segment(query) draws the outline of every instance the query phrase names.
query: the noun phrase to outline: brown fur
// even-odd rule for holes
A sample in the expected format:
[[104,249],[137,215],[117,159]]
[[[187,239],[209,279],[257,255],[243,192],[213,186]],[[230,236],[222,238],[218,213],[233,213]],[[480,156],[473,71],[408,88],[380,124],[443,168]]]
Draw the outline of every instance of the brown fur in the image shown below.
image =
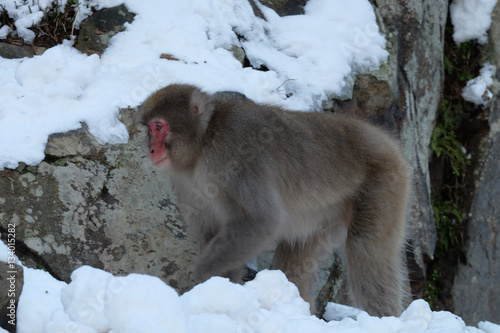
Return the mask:
[[208,95],[191,85],[171,85],[153,94],[142,106],[141,117],[146,123],[157,117],[165,120],[171,129],[165,145],[169,155],[169,163],[165,168],[177,192],[180,209],[191,230],[198,234],[203,249],[194,270],[196,280],[201,282],[214,275],[231,277],[235,282],[240,278],[243,265],[272,243],[279,243],[271,268],[283,270],[290,280],[298,285],[302,297],[313,304],[311,292],[319,260],[339,246],[344,250],[348,279],[346,287],[350,305],[362,308],[373,315],[397,315],[401,314],[404,283],[405,210],[409,187],[409,170],[397,143],[381,130],[363,121],[343,115],[309,112],[292,112],[276,107],[257,104],[244,98],[223,98],[220,94]]

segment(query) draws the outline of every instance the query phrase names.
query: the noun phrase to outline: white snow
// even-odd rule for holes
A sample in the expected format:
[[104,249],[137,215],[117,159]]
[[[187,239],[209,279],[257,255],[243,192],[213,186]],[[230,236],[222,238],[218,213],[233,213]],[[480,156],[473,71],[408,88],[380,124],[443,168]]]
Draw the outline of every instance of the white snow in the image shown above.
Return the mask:
[[[439,332],[500,333],[500,325],[485,321],[478,322],[478,328],[465,325],[461,318],[449,312],[433,312],[424,300],[416,300],[398,317],[371,317],[364,311],[333,303],[329,303],[323,320],[309,314],[309,305],[301,299],[297,287],[288,281],[282,272],[265,270],[258,273],[255,279],[242,285],[232,283],[226,278],[214,277],[179,296],[176,291],[156,277],[146,275],[132,274],[125,276],[115,276],[105,271],[87,266],[83,266],[72,272],[70,284],[55,280],[48,272],[24,267],[24,283],[17,310],[17,333],[96,333],[100,332],[121,333],[161,333],[165,332],[188,333],[260,332],[279,333],[390,333],[403,332],[434,333]],[[7,246],[0,241],[0,261],[11,262]]]
[[[0,0],[0,7],[6,10],[10,18],[14,19],[15,30],[13,31],[6,25],[0,28],[0,39],[5,38],[10,32],[22,38],[28,43],[32,43],[36,35],[29,28],[39,24],[45,12],[51,9],[56,2],[57,4],[57,10],[62,13],[66,4],[67,0],[40,0],[34,1],[20,0]],[[79,29],[79,24],[92,13],[90,6],[100,9],[119,3],[118,1],[108,1],[91,0],[87,1],[79,1],[77,10],[78,14],[75,21],[75,28]]]
[[490,27],[492,20],[491,14],[498,0],[453,0],[450,6],[450,14],[454,30],[453,39],[458,44],[469,40],[476,39],[481,44],[487,43],[487,32]]
[[[488,37],[487,32],[492,24],[492,13],[498,0],[453,0],[450,6],[450,14],[454,30],[453,39],[458,44],[475,39],[481,44],[487,43]],[[480,76],[468,81],[466,86],[462,92],[462,97],[466,100],[479,106],[486,107],[493,96],[492,92],[486,88],[493,84],[493,77],[496,71],[495,66],[486,63],[480,71]]]
[[[118,276],[87,266],[83,266],[72,272],[70,284],[55,280],[46,272],[24,267],[24,286],[19,303],[17,333],[93,333],[102,332],[125,333],[154,333],[158,332],[195,333],[251,332],[288,333],[312,333],[345,332],[351,333],[442,332],[500,333],[500,325],[489,322],[479,322],[478,328],[467,326],[460,317],[448,312],[432,312],[425,300],[414,301],[400,317],[371,317],[366,312],[339,305],[329,304],[325,318],[339,317],[335,320],[325,321],[309,314],[309,305],[299,297],[298,288],[288,281],[282,272],[265,270],[258,273],[255,279],[243,285],[235,284],[224,278],[214,277],[179,296],[176,291],[158,278],[146,275],[134,274]],[[0,241],[0,260],[7,260],[7,246]]]
[[[126,128],[118,119],[119,108],[137,106],[151,93],[167,84],[178,82],[194,84],[210,92],[225,90],[239,91],[253,100],[278,104],[291,109],[318,110],[329,95],[349,95],[355,73],[377,68],[386,60],[385,39],[379,32],[373,9],[367,0],[351,0],[348,4],[340,0],[312,0],[307,3],[305,15],[280,17],[266,7],[261,7],[269,21],[256,18],[247,0],[186,1],[81,0],[78,21],[90,13],[89,6],[105,7],[123,3],[136,15],[132,23],[126,25],[126,30],[113,37],[110,46],[100,57],[81,54],[67,42],[48,50],[39,57],[11,60],[0,58],[0,168],[16,168],[20,162],[36,166],[44,157],[44,150],[48,135],[80,128],[83,121],[88,124],[90,132],[101,143],[125,143],[128,139]],[[42,13],[52,1],[48,0],[37,1],[35,7],[31,1],[0,0],[0,6],[4,7],[15,21],[18,35],[30,42],[34,37],[29,27],[38,22]],[[271,70],[265,72],[242,67],[229,50],[233,45],[242,46],[254,67],[264,65]],[[0,38],[5,37],[9,29],[0,26]],[[171,55],[180,61],[159,58],[163,54]],[[60,9],[66,1],[60,0]],[[239,41],[237,35],[244,37]]]
[[473,79],[468,81],[465,87],[462,92],[462,97],[466,100],[479,106],[486,107],[489,103],[493,96],[493,93],[487,88],[493,84],[493,77],[496,72],[496,67],[488,63],[487,63],[480,69],[480,75]]

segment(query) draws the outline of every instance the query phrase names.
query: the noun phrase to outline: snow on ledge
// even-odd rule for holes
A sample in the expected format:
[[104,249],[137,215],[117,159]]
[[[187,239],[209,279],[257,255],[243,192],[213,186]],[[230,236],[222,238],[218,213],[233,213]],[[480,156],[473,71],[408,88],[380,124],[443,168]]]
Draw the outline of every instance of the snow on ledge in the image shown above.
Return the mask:
[[462,92],[462,97],[468,101],[484,108],[487,107],[493,96],[493,93],[488,89],[493,83],[493,77],[496,72],[496,67],[488,63],[486,63],[480,71],[480,75],[473,79],[468,81],[465,87]]
[[492,20],[491,14],[498,0],[453,0],[450,6],[450,14],[454,30],[453,38],[456,43],[459,44],[466,41],[476,39],[481,44],[487,43],[487,31],[489,30]]
[[[0,59],[0,169],[17,167],[19,162],[35,166],[43,160],[45,145],[50,134],[78,129],[83,121],[99,143],[123,143],[128,141],[127,129],[118,119],[119,108],[138,107],[151,92],[172,83],[190,83],[210,92],[229,90],[238,91],[256,102],[277,104],[287,108],[306,111],[319,110],[327,97],[347,94],[352,87],[354,74],[377,68],[387,59],[386,40],[379,30],[373,8],[368,0],[310,0],[306,6],[304,15],[280,17],[270,9],[262,6],[268,21],[255,17],[248,0],[198,1],[79,0],[80,8],[101,4],[100,8],[124,3],[130,11],[136,14],[132,23],[126,25],[126,30],[113,37],[109,46],[101,56],[81,54],[67,42],[47,50],[44,54],[28,59]],[[32,25],[52,0],[36,0],[36,8],[30,8],[32,1],[20,2],[17,7],[12,0],[0,0],[15,21],[18,33],[29,40]],[[255,69],[263,63],[270,69],[266,72],[243,66],[231,53],[232,46],[241,46]],[[165,59],[161,54],[170,54],[179,61]],[[0,28],[0,38],[5,37],[8,30]],[[89,13],[81,11],[79,17]]]

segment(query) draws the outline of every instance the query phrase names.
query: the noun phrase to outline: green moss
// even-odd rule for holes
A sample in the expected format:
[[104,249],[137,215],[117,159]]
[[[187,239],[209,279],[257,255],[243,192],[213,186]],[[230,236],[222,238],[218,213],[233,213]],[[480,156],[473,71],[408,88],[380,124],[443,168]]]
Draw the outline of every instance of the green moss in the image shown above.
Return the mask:
[[44,265],[40,262],[37,261],[36,264],[36,269],[46,271],[47,273],[47,270]]
[[464,115],[452,108],[448,100],[443,100],[441,106],[438,117],[439,117],[439,121],[433,131],[431,138],[431,147],[438,158],[443,156],[450,165],[454,175],[459,176],[462,169],[471,163],[470,162],[462,145],[458,140],[455,130],[458,124],[462,122]]
[[475,41],[469,41],[457,45],[454,43],[447,45],[446,53],[444,55],[444,64],[445,74],[449,77],[454,77],[460,82],[464,83],[474,78],[476,76],[471,72],[474,68],[473,64],[475,61],[477,50],[477,46]]
[[47,270],[41,261],[34,259],[32,255],[27,255],[29,256],[20,256],[19,258],[21,263],[22,263],[28,267],[37,269],[45,271],[47,271]]
[[431,198],[431,202],[437,230],[437,237],[436,252],[441,253],[448,252],[451,248],[455,248],[460,242],[458,241],[462,238],[461,231],[463,228],[463,219],[461,211],[456,202],[449,200],[443,200],[442,197],[432,192]]
[[68,158],[61,158],[63,159],[59,159],[54,162],[55,165],[60,166],[67,166],[68,164]]
[[440,281],[439,274],[436,269],[432,271],[432,272],[427,278],[424,294],[424,300],[426,300],[430,305],[434,304],[439,300],[442,293],[442,290],[440,286]]

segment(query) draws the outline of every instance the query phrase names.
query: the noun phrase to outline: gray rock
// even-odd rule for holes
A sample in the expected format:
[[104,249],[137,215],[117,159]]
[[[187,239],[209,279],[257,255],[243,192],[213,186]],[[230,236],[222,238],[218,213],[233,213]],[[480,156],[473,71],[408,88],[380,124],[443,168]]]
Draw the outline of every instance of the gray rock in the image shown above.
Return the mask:
[[479,320],[488,320],[497,323],[500,317],[500,239],[499,235],[500,229],[500,119],[500,95],[496,94],[495,103],[490,115],[491,132],[486,155],[486,159],[476,186],[476,191],[469,216],[468,227],[468,239],[466,243],[466,263],[459,265],[458,272],[453,291],[455,311],[469,324],[476,325]]
[[118,6],[104,9],[95,13],[91,16],[82,22],[75,47],[83,53],[90,53],[92,52],[101,54],[108,46],[111,38],[118,33],[125,30],[124,24],[132,22],[135,15],[129,12],[123,4]]
[[246,57],[246,55],[245,51],[242,47],[237,45],[233,45],[230,50],[235,58],[236,59],[243,65],[244,65]]
[[36,255],[42,257],[56,277],[68,281],[72,271],[82,265],[88,265],[108,271],[114,274],[139,273],[155,275],[182,293],[194,285],[188,274],[196,251],[196,246],[186,233],[185,226],[179,219],[172,189],[162,174],[155,171],[148,161],[145,146],[145,128],[134,123],[135,111],[123,109],[122,120],[128,128],[130,136],[129,144],[100,146],[84,127],[79,130],[51,136],[47,145],[46,158],[36,169],[7,170],[0,173],[0,220],[4,223],[17,223],[16,241],[24,244]]
[[441,98],[444,75],[443,54],[444,42],[442,38],[446,22],[448,1],[442,0],[427,3],[413,0],[396,1],[392,0],[378,0],[375,9],[379,24],[387,39],[387,48],[390,53],[388,63],[375,72],[360,75],[356,78],[351,99],[343,101],[334,101],[333,111],[359,115],[383,126],[400,137],[406,156],[414,170],[414,188],[409,215],[410,228],[409,232],[411,245],[408,250],[413,294],[422,296],[426,271],[425,258],[433,258],[436,239],[436,229],[430,202],[430,180],[428,166],[431,152],[429,148],[434,122]]
[[15,45],[10,43],[0,42],[0,57],[8,59],[14,59],[28,57],[32,57],[36,55],[41,55],[46,49],[46,48],[29,45]]
[[[304,7],[309,0],[258,0],[263,4],[271,8],[277,12],[281,16],[293,15],[297,15],[304,14]],[[249,0],[252,1],[254,0]]]
[[14,263],[0,262],[0,326],[9,332],[16,333],[17,315],[17,309],[19,298],[22,292],[24,279],[23,278],[23,267]]
[[428,2],[410,0],[404,1],[384,0],[377,2],[377,11],[382,18],[388,40],[388,45],[392,79],[391,86],[397,97],[396,103],[390,106],[389,113],[393,115],[395,124],[399,129],[400,135],[406,155],[412,166],[415,174],[414,195],[410,217],[412,225],[412,244],[415,249],[416,259],[421,268],[425,270],[423,256],[433,257],[436,239],[436,230],[430,202],[430,180],[428,168],[430,155],[430,141],[436,115],[440,105],[444,76],[443,54],[444,42],[443,38],[448,9],[448,2],[443,0]]
[[493,91],[494,95],[493,102],[489,111],[488,120],[490,129],[489,136],[484,137],[481,144],[482,156],[481,166],[475,171],[478,175],[475,186],[475,191],[469,216],[468,227],[468,237],[466,243],[466,257],[464,263],[459,264],[453,291],[453,299],[456,314],[460,315],[469,325],[476,325],[479,320],[486,320],[498,323],[500,316],[500,175],[500,20],[500,3],[497,3],[491,28],[489,32],[490,39],[485,51],[485,59],[497,66],[497,71]]
[[215,97],[219,99],[221,99],[225,101],[237,101],[241,100],[242,101],[248,98],[243,94],[238,92],[232,91],[223,91],[215,93]]

